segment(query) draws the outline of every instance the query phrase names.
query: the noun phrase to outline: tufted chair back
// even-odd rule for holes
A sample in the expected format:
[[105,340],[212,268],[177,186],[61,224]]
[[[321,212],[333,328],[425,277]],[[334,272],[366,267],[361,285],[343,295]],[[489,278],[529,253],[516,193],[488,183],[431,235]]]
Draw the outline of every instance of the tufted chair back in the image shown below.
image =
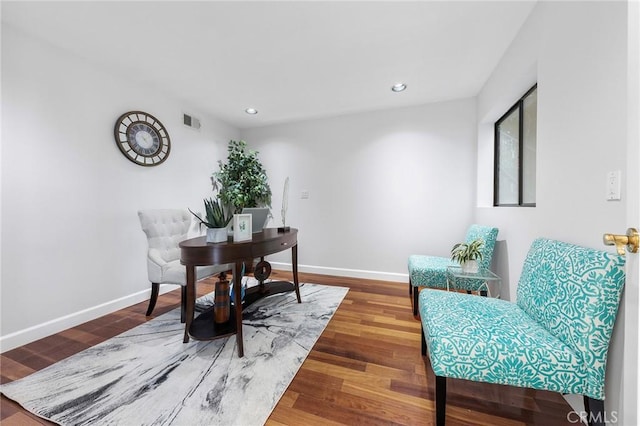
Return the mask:
[[169,209],[162,210],[155,210],[141,211],[138,213],[142,228],[147,237],[149,249],[155,251],[160,258],[166,262],[170,262],[180,258],[180,251],[178,243],[188,238],[188,234],[192,221],[192,216],[187,210]]
[[189,232],[192,222],[192,216],[187,210],[171,209],[159,209],[157,210],[144,210],[138,212],[142,229],[147,236],[148,244],[148,250],[147,263],[149,280],[153,283],[168,283],[185,285],[184,268],[179,264],[180,252],[178,244],[182,241],[189,238]]

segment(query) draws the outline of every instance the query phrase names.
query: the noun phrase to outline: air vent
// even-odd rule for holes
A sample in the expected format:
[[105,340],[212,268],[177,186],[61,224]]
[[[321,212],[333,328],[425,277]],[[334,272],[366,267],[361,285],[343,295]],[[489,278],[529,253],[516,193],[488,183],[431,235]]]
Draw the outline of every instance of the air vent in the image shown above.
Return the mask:
[[198,130],[200,129],[201,125],[200,120],[192,116],[187,114],[183,114],[183,122],[185,126]]

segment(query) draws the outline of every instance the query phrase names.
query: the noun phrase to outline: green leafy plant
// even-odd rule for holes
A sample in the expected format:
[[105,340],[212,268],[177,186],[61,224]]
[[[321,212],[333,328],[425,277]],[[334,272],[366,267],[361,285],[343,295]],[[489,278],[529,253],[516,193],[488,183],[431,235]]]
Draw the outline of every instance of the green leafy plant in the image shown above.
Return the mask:
[[225,228],[229,223],[233,217],[233,214],[217,199],[210,198],[208,199],[204,199],[205,211],[205,220],[189,209],[189,210],[199,221],[200,225],[203,225],[209,228]]
[[451,251],[451,259],[457,262],[461,265],[467,261],[472,260],[482,260],[483,254],[481,250],[485,242],[481,239],[477,239],[469,243],[458,243],[454,245]]
[[244,207],[271,207],[271,192],[266,171],[259,160],[257,151],[247,150],[245,141],[236,141],[230,140],[228,147],[228,154],[227,163],[219,162],[220,170],[213,173],[212,179],[215,189],[219,190],[218,196],[223,203],[230,206],[234,213],[240,213]]

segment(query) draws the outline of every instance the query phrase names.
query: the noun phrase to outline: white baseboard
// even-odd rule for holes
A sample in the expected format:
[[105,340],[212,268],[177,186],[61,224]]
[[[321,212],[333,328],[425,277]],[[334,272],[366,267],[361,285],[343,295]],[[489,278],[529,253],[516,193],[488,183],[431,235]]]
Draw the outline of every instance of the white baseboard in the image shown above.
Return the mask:
[[[132,305],[150,299],[150,288],[109,302],[42,323],[4,336],[0,336],[0,353],[4,352],[76,326]],[[299,265],[298,270],[302,272],[345,277],[408,283],[408,274],[340,268],[305,265]],[[272,266],[276,269],[291,271],[293,266],[289,263],[271,262]],[[160,295],[173,290],[178,286],[168,285],[160,285]]]
[[[345,277],[377,280],[408,283],[409,278],[408,274],[373,271],[341,268],[304,265],[298,264],[298,271],[302,272]],[[274,269],[277,269],[291,271],[293,266],[289,263],[270,262]]]
[[[146,300],[150,299],[150,289],[142,291],[105,303],[33,326],[4,336],[0,336],[0,354],[20,346],[33,342],[37,340],[68,329]],[[160,294],[174,290],[179,286],[169,285],[160,285]]]

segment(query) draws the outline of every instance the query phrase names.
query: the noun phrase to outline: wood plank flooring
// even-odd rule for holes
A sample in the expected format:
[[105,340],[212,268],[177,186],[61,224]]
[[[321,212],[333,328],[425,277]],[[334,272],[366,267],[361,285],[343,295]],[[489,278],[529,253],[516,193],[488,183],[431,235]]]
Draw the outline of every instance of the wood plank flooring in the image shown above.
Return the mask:
[[[407,284],[300,273],[300,281],[350,287],[349,292],[268,420],[266,425],[430,425],[434,423],[434,377],[427,358],[420,355],[420,322],[412,316]],[[566,418],[571,408],[558,393],[454,380],[448,380],[447,426],[470,425],[504,426],[511,425],[572,425]],[[0,356],[1,383],[5,383],[28,375],[149,320],[144,314],[148,305],[144,302],[7,352]],[[51,424],[34,416],[3,396],[0,407],[0,421],[4,426],[21,425],[45,425]],[[178,306],[180,295],[177,289],[160,297],[153,316],[158,316]],[[213,280],[207,280],[198,284],[198,294],[213,291]],[[289,272],[274,271],[272,279],[290,278]]]

